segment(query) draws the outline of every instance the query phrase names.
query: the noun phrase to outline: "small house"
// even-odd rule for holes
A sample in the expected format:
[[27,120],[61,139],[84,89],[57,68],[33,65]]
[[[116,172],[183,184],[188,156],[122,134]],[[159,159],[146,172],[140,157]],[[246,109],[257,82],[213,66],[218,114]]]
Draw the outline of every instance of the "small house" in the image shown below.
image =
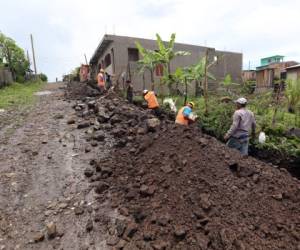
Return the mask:
[[292,80],[296,81],[300,80],[300,64],[296,64],[298,65],[294,65],[286,68],[286,72],[287,78],[288,80]]

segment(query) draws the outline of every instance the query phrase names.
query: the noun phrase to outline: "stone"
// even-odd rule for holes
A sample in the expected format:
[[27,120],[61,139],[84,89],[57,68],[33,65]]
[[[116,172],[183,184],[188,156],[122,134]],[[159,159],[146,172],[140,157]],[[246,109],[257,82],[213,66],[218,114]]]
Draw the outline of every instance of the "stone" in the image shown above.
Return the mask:
[[101,167],[101,174],[103,175],[107,174],[109,177],[111,175],[113,171],[112,171],[111,167],[110,167],[105,166]]
[[106,182],[98,181],[99,182],[95,182],[95,192],[98,194],[100,194],[107,190],[109,187],[109,186]]
[[177,239],[182,240],[184,239],[187,233],[185,228],[181,226],[175,226],[174,231],[174,235]]
[[272,195],[272,199],[273,198],[276,200],[280,201],[284,198],[283,197],[282,193],[280,193],[278,194]]
[[140,194],[143,196],[151,196],[153,195],[155,191],[155,187],[153,186],[142,185],[140,188]]
[[127,226],[127,228],[125,232],[125,235],[130,238],[132,238],[137,231],[138,231],[138,227],[136,223],[129,223]]
[[64,115],[60,114],[56,114],[55,116],[54,114],[54,119],[63,119],[64,117]]
[[128,216],[129,214],[129,212],[127,208],[123,207],[122,206],[119,210],[120,214],[124,216]]
[[89,153],[91,150],[91,148],[87,146],[86,148],[85,146],[85,153]]
[[120,240],[117,236],[111,236],[106,240],[106,244],[109,246],[113,246],[117,245]]
[[84,209],[81,207],[75,207],[74,211],[75,215],[80,215],[84,213]]
[[40,232],[38,233],[37,233],[34,235],[33,239],[35,243],[43,241],[45,238],[44,234]]
[[71,118],[67,120],[67,124],[72,125],[70,124],[75,124],[75,122],[76,122],[74,118]]
[[86,230],[87,232],[91,232],[93,229],[93,221],[90,219],[89,218],[86,224]]
[[126,229],[126,225],[125,222],[119,219],[116,219],[116,227],[117,235],[118,237],[122,237]]
[[89,109],[94,109],[96,104],[96,101],[94,100],[90,101],[87,103]]
[[97,147],[98,145],[98,143],[94,141],[92,142],[91,143],[92,148],[93,147]]
[[61,203],[58,205],[59,209],[64,209],[68,207],[68,204],[66,203]]
[[137,130],[137,134],[141,135],[146,134],[146,129],[142,127],[139,127]]
[[92,168],[88,167],[84,170],[84,174],[86,177],[90,177],[93,176],[94,172]]
[[146,121],[147,127],[149,131],[154,131],[159,127],[161,123],[159,119],[157,118],[150,118],[152,119],[147,119]]
[[93,137],[93,139],[99,142],[100,142],[104,141],[105,137],[104,133],[100,132],[102,133],[96,133]]
[[156,219],[156,223],[157,221],[158,225],[162,226],[166,226],[169,222],[170,224],[171,219],[169,215],[167,214],[163,215],[162,215]]
[[164,173],[168,174],[172,172],[173,170],[170,164],[169,164],[162,166],[161,169]]
[[121,239],[116,246],[116,249],[119,250],[124,249],[127,243],[125,240]]
[[57,233],[57,231],[56,224],[53,222],[49,222],[51,223],[47,223],[46,226],[47,234],[49,239],[51,239],[55,237]]
[[152,247],[156,250],[165,250],[167,249],[169,245],[166,241],[160,241],[162,240],[158,241],[152,244]]
[[82,122],[78,124],[77,127],[79,129],[81,129],[86,128],[90,126],[90,123],[88,122]]

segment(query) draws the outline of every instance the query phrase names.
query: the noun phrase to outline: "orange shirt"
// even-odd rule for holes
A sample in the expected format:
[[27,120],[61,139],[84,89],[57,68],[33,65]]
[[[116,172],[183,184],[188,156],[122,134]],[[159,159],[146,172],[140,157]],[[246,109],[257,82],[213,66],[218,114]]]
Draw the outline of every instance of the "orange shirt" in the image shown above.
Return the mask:
[[175,123],[183,125],[188,125],[189,123],[188,119],[185,118],[183,114],[183,112],[185,108],[185,106],[183,107],[179,110],[177,114]]
[[105,82],[104,75],[103,73],[99,73],[97,77],[98,82],[98,86],[100,87],[104,87],[105,86]]
[[148,91],[148,92],[144,97],[144,98],[147,102],[148,103],[148,107],[149,109],[153,109],[159,107],[159,104],[156,97],[154,92],[152,91]]

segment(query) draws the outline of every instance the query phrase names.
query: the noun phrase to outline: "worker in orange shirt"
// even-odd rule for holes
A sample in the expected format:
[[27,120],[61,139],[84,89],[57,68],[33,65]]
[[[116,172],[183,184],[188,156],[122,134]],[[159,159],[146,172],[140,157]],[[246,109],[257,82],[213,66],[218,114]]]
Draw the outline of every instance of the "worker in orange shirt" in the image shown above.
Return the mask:
[[158,101],[154,92],[155,91],[144,90],[143,93],[144,98],[148,105],[148,108],[152,110],[156,116],[160,116],[161,115],[161,111],[160,110]]
[[105,73],[103,69],[101,67],[99,74],[98,73],[97,78],[98,86],[102,94],[106,89],[105,86],[105,76],[104,72]]
[[180,109],[177,114],[175,123],[178,124],[187,126],[191,123],[192,123],[196,120],[197,116],[192,113],[194,112],[192,112],[195,105],[194,102],[188,102],[185,106]]

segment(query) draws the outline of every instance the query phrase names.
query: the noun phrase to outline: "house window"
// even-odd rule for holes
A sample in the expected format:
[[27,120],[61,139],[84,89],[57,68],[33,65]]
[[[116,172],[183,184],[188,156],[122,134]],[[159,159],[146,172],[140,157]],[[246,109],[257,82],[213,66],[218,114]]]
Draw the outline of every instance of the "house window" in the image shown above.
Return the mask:
[[156,76],[163,76],[163,71],[164,69],[162,64],[158,64],[155,69],[155,72]]
[[138,61],[139,59],[139,53],[138,49],[134,48],[128,48],[128,60],[131,61]]
[[106,67],[107,67],[111,65],[111,55],[109,54],[107,54],[104,59],[105,68]]

